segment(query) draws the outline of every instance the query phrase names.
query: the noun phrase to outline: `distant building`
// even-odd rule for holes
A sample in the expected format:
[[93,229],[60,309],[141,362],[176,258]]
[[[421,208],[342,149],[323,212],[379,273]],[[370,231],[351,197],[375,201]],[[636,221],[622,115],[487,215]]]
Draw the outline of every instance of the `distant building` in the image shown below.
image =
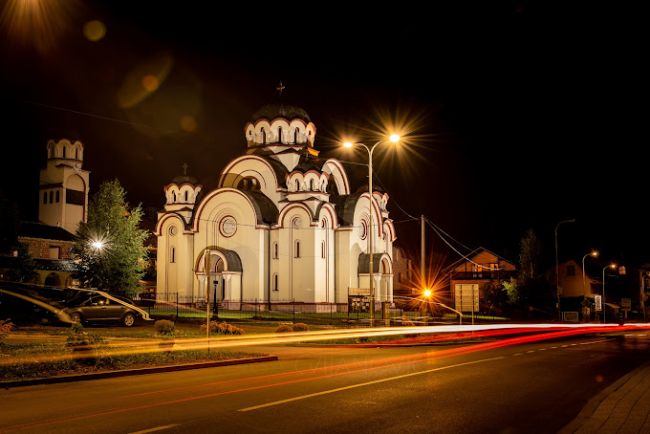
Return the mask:
[[393,291],[395,296],[400,296],[415,297],[420,296],[418,286],[414,280],[414,276],[413,261],[406,254],[405,250],[401,247],[393,246]]
[[463,312],[480,311],[482,306],[481,301],[484,297],[486,288],[490,285],[497,284],[509,279],[515,275],[517,270],[513,263],[482,247],[479,247],[464,257],[445,268],[444,273],[449,276],[450,288],[450,294],[456,310]]
[[[73,275],[78,267],[72,260],[71,251],[74,244],[75,234],[80,222],[87,222],[88,202],[89,172],[82,169],[83,157],[83,144],[78,141],[72,142],[66,139],[57,141],[51,140],[47,143],[47,167],[40,171],[39,194],[39,222],[20,222],[18,229],[18,241],[26,246],[28,254],[35,260],[37,277],[31,282],[38,284],[56,287],[70,286],[73,282]],[[0,259],[0,275],[6,275],[2,271],[14,267],[17,260],[17,252],[12,256],[5,256]]]

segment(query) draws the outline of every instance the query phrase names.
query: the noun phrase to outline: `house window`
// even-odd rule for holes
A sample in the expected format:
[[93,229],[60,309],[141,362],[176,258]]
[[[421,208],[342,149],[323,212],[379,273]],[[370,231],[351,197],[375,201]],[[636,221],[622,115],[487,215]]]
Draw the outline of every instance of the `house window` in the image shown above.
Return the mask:
[[274,259],[278,259],[279,257],[278,243],[276,242],[274,242],[273,245],[273,257]]
[[300,258],[300,241],[298,240],[296,240],[295,245],[295,258]]
[[57,204],[60,200],[60,192],[57,190],[55,193],[55,201]]
[[573,265],[568,265],[567,268],[567,276],[575,276],[576,274],[575,266]]
[[273,278],[273,291],[279,291],[278,286],[278,274],[276,273],[274,273]]
[[49,259],[60,259],[60,247],[58,246],[49,246],[49,256],[48,254]]
[[175,247],[171,247],[170,252],[170,263],[175,263]]
[[49,203],[53,203],[54,202],[53,200],[53,196],[54,192],[52,191],[50,191],[49,194]]
[[44,192],[43,195],[43,204],[47,204],[48,203],[47,200],[47,196],[48,198],[47,192]]

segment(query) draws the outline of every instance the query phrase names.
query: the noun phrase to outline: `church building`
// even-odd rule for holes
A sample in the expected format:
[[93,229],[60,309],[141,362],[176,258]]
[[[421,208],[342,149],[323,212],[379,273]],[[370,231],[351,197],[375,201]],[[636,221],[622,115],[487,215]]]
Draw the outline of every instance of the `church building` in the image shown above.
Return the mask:
[[[157,275],[157,294],[179,293],[179,300],[199,300],[209,290],[211,302],[215,294],[218,301],[236,309],[243,301],[268,304],[288,302],[347,304],[349,288],[369,288],[369,243],[370,201],[367,185],[353,192],[350,180],[341,162],[333,158],[320,158],[315,146],[316,127],[304,110],[295,106],[272,104],[261,108],[244,127],[247,152],[229,163],[218,176],[217,188],[206,192],[195,178],[185,175],[174,178],[164,189],[166,203],[163,211],[159,213],[156,234],[158,242]],[[374,190],[372,196],[373,218],[373,270],[376,302],[392,302],[393,290],[392,255],[396,232],[387,210],[388,194]]]

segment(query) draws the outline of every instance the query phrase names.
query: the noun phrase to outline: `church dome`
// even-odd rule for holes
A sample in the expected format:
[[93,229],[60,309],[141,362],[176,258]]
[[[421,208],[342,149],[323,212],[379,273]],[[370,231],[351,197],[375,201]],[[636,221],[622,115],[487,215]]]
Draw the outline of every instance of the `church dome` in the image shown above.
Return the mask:
[[181,176],[177,176],[172,179],[172,183],[179,184],[189,183],[192,184],[198,184],[198,179],[194,177],[185,175],[179,175]]
[[303,120],[307,123],[312,122],[307,112],[303,109],[297,106],[280,104],[267,104],[262,107],[253,114],[252,121],[254,122],[259,119],[264,118],[271,120],[280,117],[282,117],[289,120],[298,118]]

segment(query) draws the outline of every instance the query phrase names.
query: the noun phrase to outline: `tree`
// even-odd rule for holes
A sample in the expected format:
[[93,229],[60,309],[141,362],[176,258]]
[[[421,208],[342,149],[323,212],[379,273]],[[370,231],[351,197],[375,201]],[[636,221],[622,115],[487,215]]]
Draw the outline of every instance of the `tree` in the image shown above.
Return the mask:
[[147,231],[138,228],[143,214],[140,204],[131,210],[125,199],[126,192],[117,180],[103,182],[89,204],[88,222],[80,224],[74,249],[81,259],[80,284],[85,287],[94,287],[114,293],[133,294],[143,273],[142,265],[147,253],[143,243],[148,235]]
[[520,278],[523,282],[528,279],[533,279],[539,277],[540,260],[541,252],[541,244],[534,230],[533,229],[529,229],[521,240],[520,243],[520,253],[519,257],[520,261]]
[[550,315],[553,310],[553,295],[551,287],[540,272],[541,244],[534,230],[529,229],[520,242],[520,270],[516,285],[516,294],[518,307],[529,314],[536,315]]

